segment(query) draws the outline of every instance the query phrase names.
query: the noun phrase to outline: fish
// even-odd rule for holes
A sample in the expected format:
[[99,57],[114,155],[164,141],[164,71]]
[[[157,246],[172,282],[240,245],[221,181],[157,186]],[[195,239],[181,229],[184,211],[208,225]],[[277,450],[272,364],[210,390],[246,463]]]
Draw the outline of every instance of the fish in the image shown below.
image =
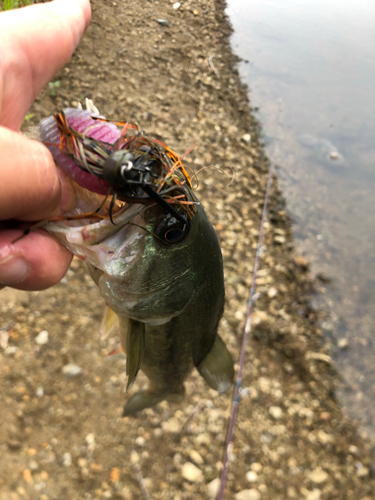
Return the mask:
[[[126,354],[127,393],[131,388],[140,370],[146,375],[149,383],[129,398],[124,407],[123,416],[131,416],[164,400],[180,404],[185,394],[184,382],[195,367],[209,386],[221,394],[232,386],[234,375],[233,358],[217,331],[224,308],[224,283],[222,255],[217,235],[202,206],[192,190],[190,180],[178,156],[156,139],[137,142],[142,137],[135,126],[132,155],[127,148],[125,127],[130,130],[127,124],[107,121],[96,109],[88,106],[87,110],[68,108],[40,122],[40,137],[50,150],[56,162],[76,184],[77,200],[75,208],[58,220],[50,221],[43,227],[76,256],[85,260],[88,270],[108,308],[105,322],[109,328],[118,319],[121,346]],[[136,183],[119,188],[113,177],[115,171],[124,173],[123,179],[138,179]],[[94,176],[95,167],[100,175],[114,160],[116,166],[105,179]],[[91,152],[86,154],[81,147],[88,142],[90,151],[101,147],[99,157],[92,161]],[[78,146],[69,139],[69,134],[81,134]],[[62,117],[65,126],[64,134],[58,124]],[[152,191],[152,197],[143,190],[147,184],[148,192]],[[158,169],[159,175],[152,175],[153,170]],[[140,166],[133,174],[138,160]],[[108,190],[113,194],[109,202]],[[146,174],[142,169],[147,162]]]

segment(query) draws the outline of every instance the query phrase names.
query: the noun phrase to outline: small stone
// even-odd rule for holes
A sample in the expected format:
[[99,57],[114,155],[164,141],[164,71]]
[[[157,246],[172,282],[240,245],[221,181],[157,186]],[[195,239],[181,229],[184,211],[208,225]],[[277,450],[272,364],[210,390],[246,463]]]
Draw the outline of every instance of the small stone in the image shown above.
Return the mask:
[[258,473],[262,470],[263,467],[262,464],[261,464],[257,462],[253,462],[255,463],[251,464],[251,470],[252,470]]
[[110,472],[110,477],[111,481],[115,483],[119,482],[120,478],[120,469],[117,467],[113,467]]
[[296,256],[294,259],[294,261],[296,265],[304,270],[307,270],[309,267],[309,261],[305,258],[301,256]]
[[201,482],[203,479],[203,474],[201,470],[192,463],[191,462],[187,462],[183,465],[182,470],[182,477],[190,482]]
[[157,22],[161,25],[167,27],[169,26],[169,22],[167,20],[163,19],[157,19]]
[[193,13],[195,16],[199,15],[199,11],[198,10],[194,10]]
[[357,470],[357,476],[361,478],[361,477],[365,477],[369,475],[369,470],[367,467],[363,466],[361,462],[356,462]]
[[345,338],[341,338],[338,342],[338,348],[342,350],[347,349],[349,344],[347,339]]
[[73,363],[67,363],[62,369],[62,373],[67,377],[75,377],[79,375],[83,372],[82,368],[77,365]]
[[333,441],[333,437],[322,430],[319,430],[317,434],[318,439],[322,444],[326,444],[331,442]]
[[201,455],[195,450],[190,450],[189,453],[189,455],[192,461],[199,465],[204,463],[204,461]]
[[31,473],[30,469],[27,469],[23,471],[23,477],[26,483],[27,482],[29,484],[33,482],[32,474]]
[[273,287],[271,287],[268,291],[267,293],[269,298],[274,298],[278,293],[277,289]]
[[249,133],[245,133],[247,134],[244,134],[241,138],[242,141],[248,144],[250,144],[251,140],[251,135]]
[[95,444],[95,435],[92,433],[90,433],[86,436],[85,441],[88,446],[94,446]]
[[320,467],[318,467],[312,471],[308,476],[310,480],[317,484],[319,484],[325,482],[328,478],[329,477],[326,471],[325,471]]
[[70,467],[72,464],[72,458],[70,453],[68,452],[67,452],[63,454],[63,462],[62,462],[64,467]]
[[358,450],[359,451],[357,446],[353,445],[350,445],[349,448],[348,447],[350,453],[353,454],[358,454]]
[[246,477],[247,481],[252,482],[256,482],[258,478],[258,473],[252,470],[246,473]]
[[142,436],[138,436],[135,441],[135,443],[136,445],[141,447],[145,446],[146,441]]
[[49,336],[48,331],[44,330],[43,330],[35,337],[34,341],[39,345],[43,345],[47,344],[49,340]]
[[173,4],[173,9],[177,10],[182,5],[178,2],[177,2]]
[[276,235],[275,237],[274,235],[274,243],[281,245],[285,244],[286,243],[286,239],[285,237],[280,235]]
[[174,417],[173,417],[168,420],[169,421],[163,422],[162,427],[164,431],[171,433],[179,433],[180,431],[180,424],[176,418]]
[[41,386],[39,386],[36,391],[36,395],[39,399],[40,398],[44,396],[44,388]]
[[133,464],[135,464],[139,463],[140,459],[139,455],[138,454],[135,450],[132,450],[130,457],[130,462]]
[[269,409],[269,413],[272,417],[276,419],[280,419],[283,415],[283,412],[281,408],[277,406],[271,406]]
[[220,484],[220,479],[218,478],[216,478],[207,484],[207,494],[209,498],[214,500],[216,498]]
[[336,151],[332,151],[330,154],[330,159],[335,160],[339,158],[339,153]]
[[29,469],[33,472],[39,469],[39,465],[36,461],[32,460],[33,461],[30,461],[29,465]]
[[251,488],[252,489],[243,490],[239,492],[234,496],[235,500],[259,500],[261,499],[261,495],[259,491],[257,489]]

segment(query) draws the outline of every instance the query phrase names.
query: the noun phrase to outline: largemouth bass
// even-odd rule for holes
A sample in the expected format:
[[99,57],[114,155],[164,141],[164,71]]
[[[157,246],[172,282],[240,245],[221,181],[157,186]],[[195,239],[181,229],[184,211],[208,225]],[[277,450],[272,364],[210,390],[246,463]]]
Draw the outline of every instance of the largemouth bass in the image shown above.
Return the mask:
[[[134,146],[132,151],[121,142],[125,133],[116,124],[94,120],[93,113],[85,110],[67,109],[61,113],[43,120],[40,125],[41,139],[47,144],[57,162],[69,176],[79,184],[76,209],[67,215],[69,220],[50,222],[44,227],[75,255],[85,260],[89,271],[108,307],[118,316],[122,346],[127,355],[126,370],[128,377],[127,391],[136,379],[138,371],[142,370],[148,378],[148,385],[129,398],[124,408],[124,416],[132,415],[165,399],[179,403],[184,397],[184,381],[195,366],[209,386],[221,393],[229,389],[233,381],[234,374],[232,358],[217,331],[224,304],[224,286],[222,256],[217,236],[204,211],[189,186],[181,163],[172,151],[147,140],[151,146]],[[113,157],[116,164],[109,177],[122,169],[123,179],[133,179],[133,183],[114,193],[114,197],[125,200],[125,204],[101,205],[109,185],[94,175],[95,165],[113,164]],[[159,157],[147,157],[154,145],[161,160],[172,163],[172,176],[168,174],[164,191],[152,176],[156,168],[160,172]],[[61,131],[59,119],[82,134],[79,147],[75,150]],[[93,158],[81,149],[85,141],[90,141],[90,149],[102,148],[98,158]],[[142,182],[148,185],[147,177],[153,187],[154,200],[142,195]],[[135,181],[132,168],[138,162],[142,177]],[[165,201],[159,204],[157,196]],[[146,174],[142,169],[147,162]]]

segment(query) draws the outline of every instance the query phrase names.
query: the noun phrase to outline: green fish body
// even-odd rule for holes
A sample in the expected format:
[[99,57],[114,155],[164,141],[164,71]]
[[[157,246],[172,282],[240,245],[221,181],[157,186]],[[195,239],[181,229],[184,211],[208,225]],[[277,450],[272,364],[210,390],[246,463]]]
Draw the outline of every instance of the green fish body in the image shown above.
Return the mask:
[[[227,390],[232,383],[234,374],[232,358],[217,332],[218,324],[224,308],[224,286],[222,256],[217,236],[202,207],[198,204],[187,235],[182,241],[170,245],[157,237],[166,215],[162,208],[155,204],[149,207],[134,204],[125,209],[115,220],[116,226],[105,220],[94,223],[84,220],[79,224],[66,222],[50,223],[45,228],[76,255],[85,259],[90,273],[109,308],[118,315],[121,335],[121,343],[127,355],[128,389],[132,385],[140,368],[150,380],[148,386],[131,397],[124,408],[124,415],[131,415],[164,399],[180,402],[184,395],[184,381],[195,366],[209,386],[221,393]],[[83,200],[86,190],[81,191],[85,211],[93,200],[94,195],[90,192],[88,201]]]

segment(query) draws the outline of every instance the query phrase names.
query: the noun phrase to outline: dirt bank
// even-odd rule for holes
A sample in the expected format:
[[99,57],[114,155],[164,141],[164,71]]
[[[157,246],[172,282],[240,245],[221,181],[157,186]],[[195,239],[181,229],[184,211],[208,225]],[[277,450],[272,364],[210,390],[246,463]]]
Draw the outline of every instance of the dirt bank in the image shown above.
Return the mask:
[[[3,331],[0,352],[1,414],[0,423],[0,499],[83,500],[108,498],[137,500],[144,498],[137,477],[137,467],[141,472],[152,499],[208,499],[207,484],[218,477],[231,396],[217,396],[195,372],[187,381],[187,398],[180,406],[164,403],[133,418],[120,418],[125,397],[124,361],[109,362],[102,359],[113,348],[116,338],[101,342],[98,333],[103,303],[80,261],[75,261],[62,283],[45,292],[26,293],[7,289],[0,292],[0,328],[8,325],[9,341]],[[226,309],[219,331],[237,359],[264,195],[268,166],[258,136],[258,127],[251,115],[245,87],[241,84],[229,43],[230,27],[224,13],[225,3],[219,0],[185,1],[177,10],[166,0],[147,2],[94,0],[92,25],[67,68],[54,80],[60,83],[46,90],[32,108],[31,126],[54,111],[90,97],[108,118],[137,120],[146,131],[181,154],[198,141],[198,146],[189,154],[186,163],[198,170],[203,166],[218,166],[234,178],[230,184],[221,172],[212,167],[200,173],[198,194],[218,232],[224,254],[226,285]],[[310,283],[305,260],[295,255],[284,201],[274,181],[258,284],[259,298],[254,316],[255,331],[249,345],[244,381],[244,391],[232,455],[226,498],[233,499],[236,493],[251,488],[248,498],[268,500],[287,499],[373,499],[373,482],[370,469],[371,447],[358,436],[355,425],[344,417],[334,398],[336,380],[329,357],[320,349],[321,333],[316,325],[317,314],[309,308]],[[62,367],[71,362],[82,368],[82,374],[69,378],[62,376]],[[48,330],[48,342],[40,346],[33,340],[43,330]],[[201,470],[186,480],[186,464],[190,462]],[[190,414],[199,403],[199,412]]]

